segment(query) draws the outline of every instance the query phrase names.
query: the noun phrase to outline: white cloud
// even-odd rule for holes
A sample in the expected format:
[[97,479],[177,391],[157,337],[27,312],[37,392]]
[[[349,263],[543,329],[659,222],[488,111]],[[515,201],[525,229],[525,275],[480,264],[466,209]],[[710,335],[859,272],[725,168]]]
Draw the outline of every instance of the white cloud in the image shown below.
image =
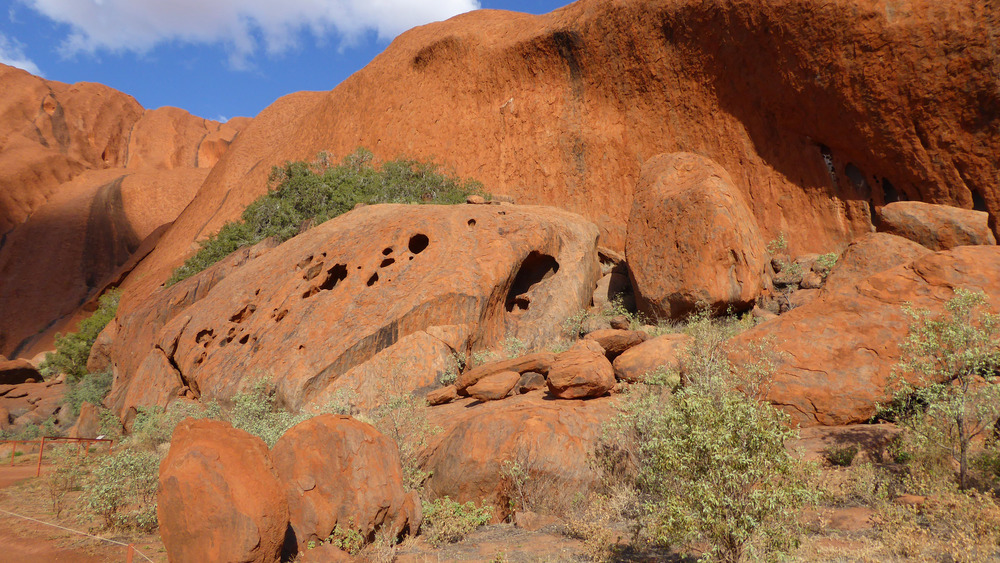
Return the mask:
[[44,76],[38,66],[25,55],[23,45],[15,39],[7,37],[0,32],[0,63],[19,68],[24,70],[37,76]]
[[343,42],[351,42],[367,32],[374,31],[380,39],[389,39],[414,26],[444,19],[480,7],[478,0],[20,0],[51,19],[68,25],[72,30],[61,46],[65,54],[92,53],[100,50],[144,52],[163,42],[206,43],[223,43],[230,49],[232,61],[238,64],[263,49],[270,54],[280,53],[296,45],[303,32],[311,32],[319,41],[330,35],[338,35]]

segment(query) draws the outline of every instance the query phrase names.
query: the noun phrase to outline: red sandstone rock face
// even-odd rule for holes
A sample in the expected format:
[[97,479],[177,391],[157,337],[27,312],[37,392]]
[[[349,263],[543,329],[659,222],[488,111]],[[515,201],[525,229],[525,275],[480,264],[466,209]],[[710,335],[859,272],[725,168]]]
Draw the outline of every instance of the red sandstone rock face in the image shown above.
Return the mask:
[[529,350],[543,348],[559,337],[564,321],[587,304],[599,275],[596,250],[597,228],[574,214],[551,208],[511,206],[376,205],[362,207],[312,229],[237,267],[223,263],[140,302],[123,303],[118,312],[119,333],[111,352],[116,379],[109,401],[119,412],[134,405],[166,404],[186,385],[204,398],[227,399],[262,376],[275,382],[283,400],[292,408],[324,404],[340,389],[370,394],[396,376],[393,391],[425,391],[436,387],[453,354],[491,347],[512,336],[521,340]]
[[955,287],[982,290],[989,296],[995,311],[1000,309],[1000,248],[993,246],[966,246],[926,255],[909,264],[891,269],[836,292],[826,292],[810,303],[764,323],[740,335],[734,342],[741,344],[770,336],[780,356],[774,382],[768,399],[790,413],[794,421],[804,426],[849,424],[866,421],[875,413],[875,404],[892,398],[885,392],[890,374],[900,357],[899,344],[907,335],[910,319],[902,312],[903,303],[911,303],[915,308],[941,312],[945,301],[953,296]]
[[793,254],[830,251],[871,230],[871,210],[899,197],[1000,212],[1000,197],[992,171],[1000,146],[997,126],[1000,104],[992,69],[1000,48],[981,28],[996,12],[986,0],[855,0],[830,4],[805,0],[625,0],[614,2],[583,0],[547,15],[536,16],[488,10],[473,12],[404,33],[380,56],[328,94],[302,93],[280,99],[246,128],[217,166],[195,204],[179,219],[143,271],[154,288],[190,251],[191,241],[216,231],[265,190],[269,168],[287,160],[310,159],[321,149],[342,156],[363,145],[382,157],[433,157],[463,175],[480,178],[493,193],[514,195],[520,203],[558,204],[592,219],[601,230],[603,244],[621,251],[633,194],[643,162],[658,153],[684,151],[705,155],[729,172],[768,239],[787,232]]
[[497,507],[495,518],[502,518],[510,508],[503,496],[505,485],[499,475],[504,462],[518,463],[529,477],[528,488],[537,487],[538,494],[551,498],[552,491],[559,491],[559,496],[569,504],[577,493],[584,493],[597,484],[599,478],[590,462],[594,448],[601,436],[602,425],[617,413],[612,398],[600,398],[584,401],[548,401],[541,391],[469,407],[470,399],[432,408],[429,413],[429,420],[444,430],[431,439],[423,469],[432,473],[425,486],[433,497],[449,496],[459,502],[476,501]]
[[873,275],[895,267],[909,263],[931,252],[926,247],[898,236],[885,233],[870,233],[851,243],[839,258],[827,277],[824,287],[824,291],[831,292],[853,289],[854,285]]
[[402,471],[397,445],[371,426],[347,416],[321,415],[296,425],[282,436],[271,451],[276,473],[287,495],[291,523],[300,549],[304,551],[310,541],[318,542],[327,539],[338,524],[343,528],[356,530],[367,538],[381,531],[393,537],[408,530],[415,533],[420,524],[420,503],[416,493],[404,493]]
[[[80,304],[93,300],[106,286],[124,276],[119,269],[134,257],[144,239],[175,219],[197,191],[208,172],[246,121],[242,118],[223,124],[199,118],[173,107],[146,111],[131,97],[101,85],[85,83],[69,85],[42,79],[0,64],[0,290],[0,352],[25,358],[51,346],[55,331],[72,331],[82,315]],[[152,239],[144,252],[152,250]]]
[[909,201],[891,203],[879,209],[879,230],[915,241],[932,250],[944,250],[963,245],[996,245],[996,240],[988,225],[989,219],[988,213],[940,205]]
[[157,511],[160,533],[170,561],[232,561],[270,563],[278,561],[289,520],[289,515],[285,492],[274,474],[267,447],[261,439],[219,421],[187,419],[178,425],[172,437],[170,451],[160,466]]
[[679,318],[704,304],[719,312],[732,308],[739,310],[748,309],[763,289],[767,258],[759,228],[742,195],[735,187],[726,171],[707,158],[687,153],[657,155],[644,165],[629,218],[626,248],[630,276],[640,311],[653,319]]

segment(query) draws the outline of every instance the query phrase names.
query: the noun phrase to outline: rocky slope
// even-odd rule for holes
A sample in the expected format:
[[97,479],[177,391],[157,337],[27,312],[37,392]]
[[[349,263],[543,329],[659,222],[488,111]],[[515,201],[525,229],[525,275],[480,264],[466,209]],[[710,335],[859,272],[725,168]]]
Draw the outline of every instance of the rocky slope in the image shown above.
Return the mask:
[[622,250],[633,191],[643,162],[657,153],[683,151],[707,155],[730,173],[768,239],[786,231],[794,252],[819,251],[842,246],[870,229],[875,208],[900,198],[1000,212],[1000,194],[991,174],[1000,145],[997,128],[1000,99],[993,75],[998,54],[996,6],[986,1],[854,0],[847,2],[719,0],[584,0],[542,16],[483,10],[408,31],[365,68],[328,93],[300,93],[282,99],[263,112],[215,168],[193,206],[183,214],[142,269],[147,284],[157,285],[190,251],[191,242],[218,229],[264,191],[269,168],[286,160],[311,159],[322,149],[343,156],[361,145],[388,159],[400,154],[437,160],[523,203],[555,204],[584,215],[599,226],[604,245]]
[[[0,309],[6,313],[0,320],[0,352],[12,356],[31,355],[50,346],[53,332],[72,330],[81,306],[124,275],[118,270],[130,260],[150,235],[158,235],[188,204],[215,163],[248,120],[238,118],[223,124],[199,118],[179,109],[166,107],[147,112],[130,96],[101,85],[85,83],[70,85],[42,79],[15,68],[0,65]],[[147,241],[143,254],[150,251],[156,237]]]

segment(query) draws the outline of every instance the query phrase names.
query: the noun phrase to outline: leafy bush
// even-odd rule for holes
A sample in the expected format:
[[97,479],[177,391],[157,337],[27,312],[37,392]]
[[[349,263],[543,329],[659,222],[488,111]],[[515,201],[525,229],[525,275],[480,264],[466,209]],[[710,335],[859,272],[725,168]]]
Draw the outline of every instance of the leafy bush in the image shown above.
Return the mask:
[[970,447],[975,439],[995,426],[1000,415],[1000,386],[995,382],[1000,370],[1000,315],[988,313],[988,298],[984,293],[969,291],[959,288],[945,306],[945,311],[939,315],[905,306],[904,310],[911,318],[908,337],[900,346],[902,356],[890,387],[895,397],[892,404],[881,409],[882,413],[899,421],[907,431],[905,438],[915,457],[942,467],[941,456],[948,456],[959,463],[959,487],[967,489]]
[[402,159],[386,162],[377,168],[372,165],[373,154],[363,149],[359,149],[336,166],[331,166],[324,152],[314,163],[296,162],[273,168],[269,178],[270,192],[245,208],[240,221],[228,223],[215,235],[201,243],[199,251],[174,272],[166,284],[171,285],[203,270],[242,247],[253,245],[271,236],[283,241],[295,236],[307,224],[318,224],[352,210],[359,203],[429,203],[452,204],[463,203],[468,195],[482,192],[482,184],[468,180],[464,181],[439,173],[437,165]]
[[825,459],[834,466],[847,467],[851,465],[859,450],[857,446],[845,446],[843,447],[831,447],[824,452]]
[[79,323],[77,332],[69,333],[65,335],[57,334],[55,340],[56,352],[47,354],[40,367],[43,376],[48,377],[61,373],[65,373],[70,381],[76,381],[84,377],[87,373],[86,365],[92,346],[99,334],[116,315],[121,293],[118,289],[111,289],[99,298],[97,310],[89,317]]
[[97,460],[89,483],[84,496],[86,504],[91,511],[103,519],[105,527],[110,529],[148,531],[154,530],[157,526],[156,509],[156,497],[160,457],[154,452],[123,447]]
[[473,502],[468,502],[463,505],[446,496],[430,502],[422,502],[424,520],[420,530],[430,545],[438,546],[459,541],[479,527],[486,524],[491,520],[493,509],[489,505],[477,508]]
[[79,415],[83,403],[90,403],[97,406],[101,405],[103,400],[111,390],[113,376],[110,370],[97,373],[88,373],[77,381],[70,381],[64,399],[72,412],[74,417]]
[[233,399],[233,407],[227,412],[229,421],[232,426],[260,437],[271,448],[285,432],[293,426],[311,417],[308,413],[293,414],[279,407],[276,403],[273,392],[268,391],[267,380],[259,380],[249,391],[236,395]]
[[837,253],[828,253],[820,255],[817,259],[816,262],[819,266],[827,271],[831,270],[835,266],[837,262],[839,257]]
[[419,490],[431,474],[421,468],[419,456],[431,436],[440,430],[428,421],[426,401],[409,393],[387,393],[383,403],[367,412],[360,419],[371,424],[384,435],[395,441],[398,447],[403,471],[404,487],[408,490]]

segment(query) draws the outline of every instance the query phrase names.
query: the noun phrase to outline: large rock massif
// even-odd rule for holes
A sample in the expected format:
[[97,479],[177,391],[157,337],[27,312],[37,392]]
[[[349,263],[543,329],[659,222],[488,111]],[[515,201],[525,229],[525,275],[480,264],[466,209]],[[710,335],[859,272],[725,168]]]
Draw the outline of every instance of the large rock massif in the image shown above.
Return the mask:
[[0,64],[0,311],[0,353],[12,356],[30,356],[51,346],[53,333],[73,330],[80,308],[109,286],[119,284],[130,267],[152,249],[159,234],[189,203],[207,175],[247,120],[238,118],[224,124],[199,118],[175,107],[146,111],[132,97],[101,85],[85,83],[71,85],[45,80]]
[[217,230],[263,192],[271,165],[312,158],[323,149],[342,156],[363,145],[382,158],[428,157],[484,182],[491,192],[512,195],[521,203],[555,204],[584,215],[600,227],[603,244],[621,251],[634,188],[644,162],[656,154],[683,151],[705,155],[728,171],[768,239],[786,232],[792,253],[829,251],[870,230],[874,207],[903,198],[1000,213],[1000,196],[993,172],[1000,139],[996,133],[1000,104],[993,68],[1000,46],[982,24],[997,19],[996,6],[983,0],[859,0],[825,3],[808,0],[624,0],[616,2],[585,0],[541,16],[482,10],[405,32],[367,66],[328,93],[301,93],[282,98],[254,119],[216,166],[193,204],[174,225],[132,283],[154,287],[190,252],[191,242]]
[[117,379],[109,401],[119,412],[136,405],[165,404],[180,393],[193,392],[196,396],[229,398],[262,377],[274,382],[284,402],[292,408],[326,404],[338,390],[354,392],[360,405],[370,405],[390,392],[431,389],[447,368],[452,356],[495,346],[508,338],[516,338],[530,350],[550,345],[560,334],[565,320],[587,305],[600,274],[597,257],[597,228],[576,215],[555,208],[481,205],[435,206],[378,205],[362,207],[306,232],[224,273],[229,264],[223,264],[119,309],[118,334],[110,353]]

